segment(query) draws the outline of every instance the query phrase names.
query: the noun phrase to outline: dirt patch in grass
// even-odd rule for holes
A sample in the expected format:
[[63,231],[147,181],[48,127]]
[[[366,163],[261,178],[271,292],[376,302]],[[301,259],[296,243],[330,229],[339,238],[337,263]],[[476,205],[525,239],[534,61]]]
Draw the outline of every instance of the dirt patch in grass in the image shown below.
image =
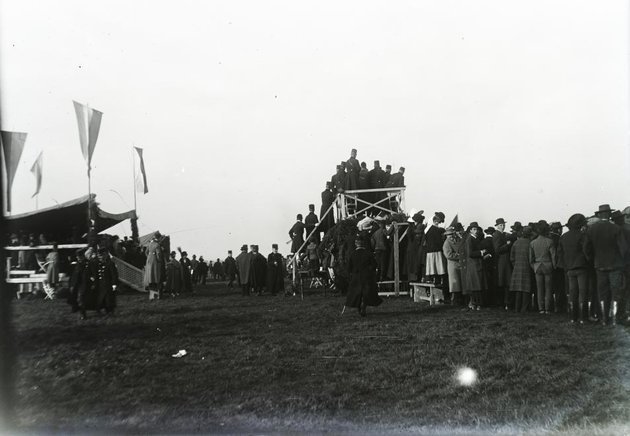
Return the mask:
[[[304,300],[292,297],[243,297],[237,292],[210,285],[191,297],[149,302],[144,294],[121,295],[115,317],[91,317],[82,323],[63,301],[23,300],[13,302],[19,352],[16,413],[21,431],[95,432],[108,431],[239,433],[284,431],[354,433],[422,433],[445,434],[575,432],[627,430],[630,417],[629,339],[626,327],[570,326],[564,316],[519,315],[491,309],[475,312],[416,304],[405,298],[389,299],[363,319],[352,309],[341,315],[343,298],[309,293]],[[469,387],[461,386],[453,376],[462,365],[477,370],[478,382]],[[183,348],[189,353],[181,359],[170,356]]]

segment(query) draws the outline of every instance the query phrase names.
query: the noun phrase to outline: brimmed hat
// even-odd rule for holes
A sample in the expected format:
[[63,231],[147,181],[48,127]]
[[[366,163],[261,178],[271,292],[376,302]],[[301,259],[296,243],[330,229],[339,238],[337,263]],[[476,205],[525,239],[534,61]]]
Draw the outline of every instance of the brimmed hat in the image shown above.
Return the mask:
[[530,238],[532,236],[533,232],[532,228],[528,226],[524,226],[526,227],[522,227],[522,237],[526,238]]
[[460,231],[464,231],[464,229],[463,225],[459,222],[458,222],[454,224],[454,227],[453,227],[456,232]]
[[479,224],[477,223],[479,222],[474,221],[469,224],[468,229],[469,230],[476,227],[477,228],[481,228]]
[[435,212],[434,216],[438,218],[440,223],[443,223],[445,220],[445,214],[442,212]]
[[520,221],[516,221],[510,228],[515,231],[518,231],[523,230],[523,227]]
[[176,252],[175,251],[171,251],[170,256],[176,256]]
[[453,227],[449,227],[445,230],[444,235],[445,236],[447,236],[455,234],[455,229]]
[[617,210],[616,210],[612,213],[611,218],[614,220],[616,220],[620,218],[624,219],[624,215],[621,211]]
[[496,231],[496,229],[494,227],[490,226],[484,230],[484,233],[491,235],[495,233]]
[[540,220],[536,223],[535,227],[536,231],[540,234],[546,234],[550,231],[550,226],[546,220]]
[[242,251],[247,251],[248,247],[248,245],[247,244],[243,244],[240,249]]
[[272,249],[278,249],[278,244],[274,244],[276,243],[272,244]]
[[495,222],[495,226],[497,226],[501,224],[506,224],[506,220],[505,222],[504,218],[497,218]]
[[412,219],[417,223],[419,223],[423,222],[425,218],[423,214],[424,211],[421,210],[413,215]]
[[612,212],[612,209],[611,209],[609,204],[604,204],[599,206],[598,211],[595,212],[595,214],[608,212]]

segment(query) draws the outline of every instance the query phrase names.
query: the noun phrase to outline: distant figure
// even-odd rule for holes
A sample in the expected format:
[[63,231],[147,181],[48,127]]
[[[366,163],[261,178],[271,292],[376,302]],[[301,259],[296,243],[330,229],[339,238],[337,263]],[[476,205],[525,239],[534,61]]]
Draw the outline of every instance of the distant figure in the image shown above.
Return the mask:
[[199,261],[199,263],[197,267],[197,283],[204,285],[206,284],[208,271],[208,265],[204,259],[203,256],[200,256]]
[[389,178],[387,182],[386,187],[405,187],[404,177],[405,169],[404,167],[400,167],[399,171],[396,173],[392,174]]
[[213,265],[213,271],[214,279],[217,280],[223,280],[224,274],[223,269],[223,265],[219,258],[217,259],[215,263]]
[[[369,171],[368,176],[368,181],[369,189],[380,189],[384,187],[385,183],[385,173],[380,166],[380,162],[377,160],[375,160],[373,169]],[[372,203],[376,203],[385,198],[386,198],[385,193],[374,192],[369,194],[371,195],[366,198]],[[376,207],[372,207],[371,211],[368,211],[373,215],[378,214],[380,210]],[[379,202],[378,206],[382,207],[387,206]]]
[[320,230],[325,233],[333,226],[335,225],[334,220],[334,210],[331,209],[325,217],[324,215],[333,204],[335,197],[335,195],[332,190],[330,182],[326,182],[326,186],[325,190],[321,193],[321,197],[322,203],[320,210],[320,217],[319,217],[322,222],[320,225]]
[[232,255],[232,250],[228,250],[228,255],[224,261],[224,270],[227,280],[227,288],[233,288],[233,283],[235,279],[236,273],[236,263]]
[[182,292],[192,293],[193,291],[192,279],[191,270],[191,262],[186,251],[182,251],[180,247],[177,248],[180,253],[180,263],[182,267],[183,273],[183,283]]
[[471,294],[471,301],[469,307],[472,310],[481,310],[482,300],[482,294],[486,287],[485,278],[483,272],[483,259],[491,256],[487,251],[481,248],[482,234],[481,228],[477,222],[472,222],[469,227],[470,236],[466,239],[466,251],[467,255],[466,268],[466,285]]
[[161,244],[160,246],[161,236],[160,232],[155,232],[147,247],[146,254],[146,262],[144,270],[144,280],[143,282],[145,289],[149,289],[158,290],[161,285],[162,279],[162,272],[164,269],[164,261]]
[[268,255],[267,262],[267,289],[274,296],[280,291],[284,291],[284,279],[286,275],[283,256],[278,251],[278,244],[272,244],[272,252]]
[[350,256],[348,264],[348,270],[350,274],[350,282],[345,304],[346,307],[353,307],[357,308],[361,316],[366,316],[366,306],[377,306],[381,304],[382,300],[378,295],[377,288],[376,271],[377,265],[372,253],[366,249],[366,242],[360,238],[355,239],[356,250]]
[[76,260],[73,264],[73,270],[70,277],[69,286],[70,294],[67,301],[69,305],[70,303],[72,314],[82,309],[81,317],[84,319],[85,313],[82,302],[86,290],[90,284],[89,275],[89,266],[85,257],[85,249],[80,249],[75,252]]
[[443,245],[444,241],[443,236],[445,229],[439,226],[445,221],[445,215],[441,212],[435,212],[431,225],[424,235],[424,245],[426,252],[426,275],[428,283],[434,283],[438,286],[442,286],[444,277],[447,272],[446,268],[446,264],[443,252]]
[[46,285],[54,290],[58,283],[60,260],[57,243],[53,244],[53,250],[47,255],[45,260],[46,268]]
[[251,258],[250,281],[250,286],[257,295],[261,296],[266,283],[267,265],[267,259],[259,253],[259,249],[258,245],[251,245]]
[[166,265],[166,277],[165,292],[171,295],[172,298],[180,294],[183,289],[184,277],[183,268],[179,262],[176,258],[176,252],[172,251],[170,254],[170,258]]
[[301,214],[298,214],[296,218],[297,221],[292,227],[289,231],[289,235],[292,241],[291,249],[291,253],[294,254],[300,249],[304,242],[304,235],[305,227],[302,221],[303,218]]
[[195,254],[193,254],[192,257],[191,261],[192,283],[198,283],[199,273],[198,269],[199,263]]
[[241,253],[236,257],[235,261],[237,270],[238,278],[242,291],[242,296],[249,296],[250,292],[249,281],[250,281],[251,261],[252,256],[248,252],[247,245],[243,244],[241,248]]
[[511,301],[509,289],[511,280],[512,267],[510,261],[510,254],[513,241],[505,234],[506,221],[502,218],[498,218],[495,222],[495,231],[492,236],[493,248],[495,254],[496,270],[495,279],[497,303],[501,303],[507,311],[514,303]]
[[570,217],[566,225],[569,230],[560,237],[557,252],[558,262],[562,265],[567,277],[569,289],[569,305],[570,319],[572,323],[578,322],[583,325],[588,317],[588,262],[585,251],[586,236],[582,229],[586,227],[586,217],[578,213]]
[[391,165],[387,164],[385,168],[385,171],[383,177],[383,182],[382,187],[387,187],[390,180],[392,174],[391,173],[392,168]]
[[[307,237],[309,237],[319,222],[318,216],[314,213],[315,208],[315,204],[309,204],[309,214],[305,217],[304,221],[306,233]],[[319,244],[320,238],[319,227],[312,235]]]
[[357,149],[351,149],[351,157],[347,160],[346,165],[346,171],[347,173],[345,183],[345,190],[354,190],[358,189],[359,183],[359,173],[361,169],[359,161],[356,159],[357,153]]
[[550,227],[548,223],[544,220],[540,220],[537,224],[537,228],[539,236],[530,243],[530,263],[534,272],[536,277],[537,297],[539,313],[544,314],[551,314],[552,290],[552,274],[556,264],[556,250],[552,241],[549,237]]
[[335,175],[331,178],[331,182],[332,188],[334,192],[340,192],[345,189],[346,179],[346,175],[345,170],[343,165],[337,165]]
[[116,306],[116,293],[118,282],[118,272],[116,267],[111,258],[107,249],[103,247],[98,250],[97,265],[97,290],[97,310],[104,309],[107,314],[112,314]]

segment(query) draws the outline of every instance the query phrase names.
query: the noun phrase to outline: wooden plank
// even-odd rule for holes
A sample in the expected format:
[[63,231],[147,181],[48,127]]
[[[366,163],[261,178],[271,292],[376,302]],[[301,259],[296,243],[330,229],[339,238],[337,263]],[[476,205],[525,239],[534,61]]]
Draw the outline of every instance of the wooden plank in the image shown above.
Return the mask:
[[[5,283],[14,284],[38,283],[42,283],[47,280],[46,279],[45,277],[29,277],[27,278],[7,278]],[[65,277],[58,280],[61,282],[65,282],[69,281],[69,277]]]
[[[41,250],[52,250],[54,245],[50,245],[28,246],[5,246],[4,249],[8,251],[18,251]],[[80,244],[59,244],[57,248],[61,250],[62,249],[73,249],[88,248],[88,244],[82,243]]]
[[401,296],[399,295],[409,296],[409,294],[407,291],[399,292],[399,293],[388,291],[382,291],[377,294],[380,296]]

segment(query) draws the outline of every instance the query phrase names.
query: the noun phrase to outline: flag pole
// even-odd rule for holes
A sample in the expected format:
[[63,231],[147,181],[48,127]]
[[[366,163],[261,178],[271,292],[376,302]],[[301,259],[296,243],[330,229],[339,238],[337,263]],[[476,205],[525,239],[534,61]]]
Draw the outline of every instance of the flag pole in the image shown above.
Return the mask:
[[132,188],[133,186],[134,202],[134,209],[137,214],[137,203],[136,182],[135,161],[135,156],[136,152],[134,147],[132,144],[132,153],[133,167],[132,171],[133,175],[133,183]]

